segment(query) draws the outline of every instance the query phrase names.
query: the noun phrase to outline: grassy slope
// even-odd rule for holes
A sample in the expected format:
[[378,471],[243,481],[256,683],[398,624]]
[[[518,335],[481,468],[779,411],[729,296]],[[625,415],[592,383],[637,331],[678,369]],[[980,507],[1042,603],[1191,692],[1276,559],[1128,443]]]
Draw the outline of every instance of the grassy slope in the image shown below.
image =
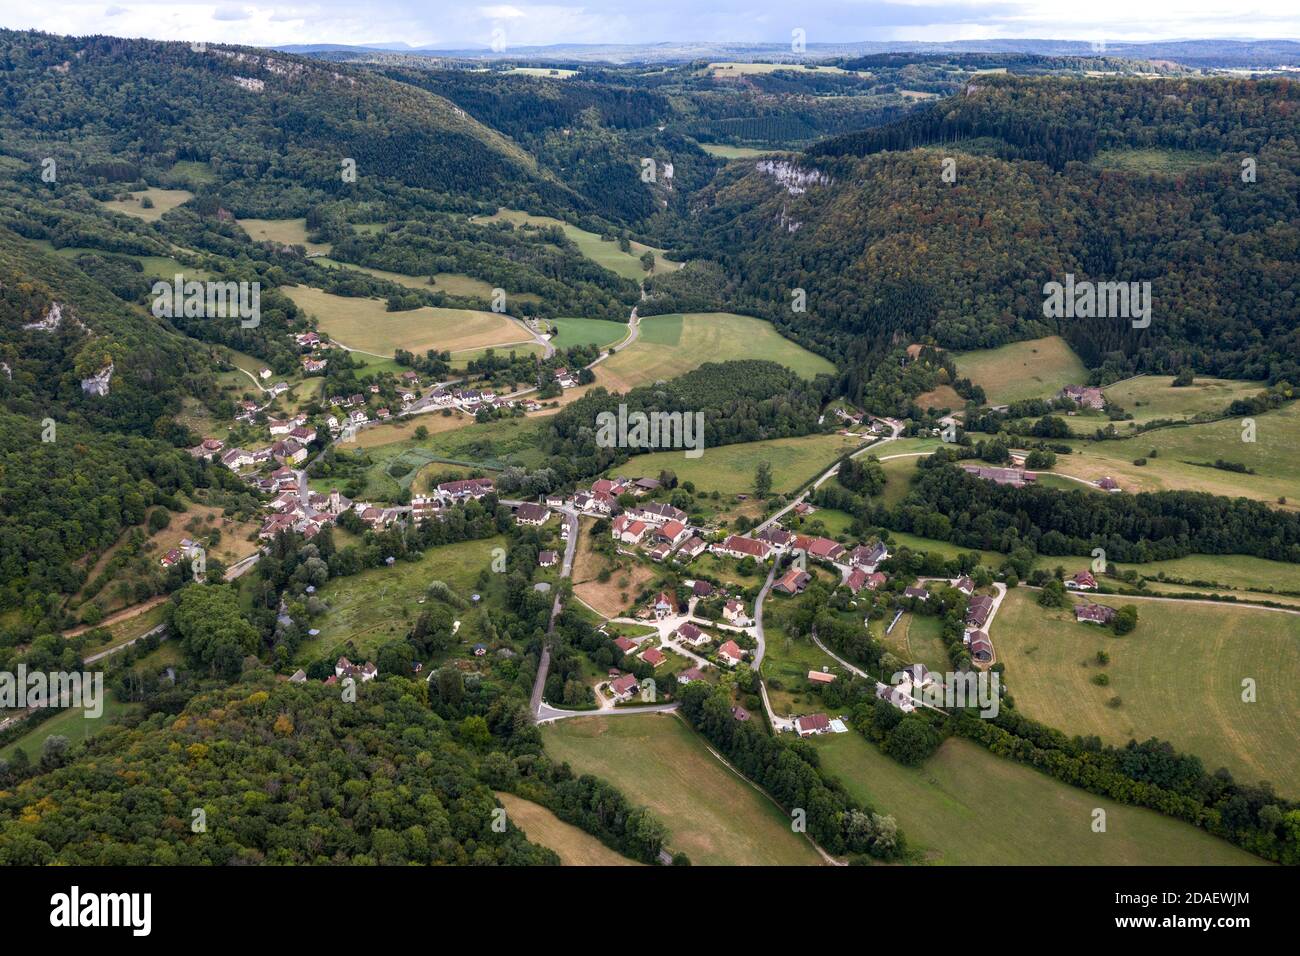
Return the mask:
[[989,404],[1002,404],[1030,398],[1050,398],[1066,384],[1080,384],[1086,381],[1087,370],[1065,341],[1057,335],[1041,339],[1014,343],[994,349],[976,351],[955,355],[960,374],[984,387]]
[[571,719],[541,728],[546,750],[555,759],[569,762],[578,773],[594,773],[618,787],[635,803],[647,806],[670,829],[669,848],[687,853],[696,865],[817,865],[821,858],[805,839],[791,832],[789,820],[776,805],[709,753],[702,739],[676,717],[655,715]]
[[[924,851],[929,861],[952,865],[1233,865],[1262,864],[1257,858],[1199,830],[1151,811],[1122,805],[1068,786],[1024,766],[996,757],[968,740],[950,739],[921,768],[904,768],[854,732],[814,738],[826,771],[841,781],[852,796],[896,817],[913,848]],[[1093,808],[1103,808],[1108,816],[1106,833],[1094,833],[1091,828]]]
[[497,792],[496,797],[506,809],[509,820],[525,831],[530,841],[548,847],[556,852],[565,866],[635,866],[640,864],[607,847],[594,837],[575,826],[561,820],[547,808],[509,793]]
[[1200,413],[1222,413],[1232,401],[1257,394],[1265,388],[1265,383],[1197,377],[1191,386],[1172,387],[1173,377],[1144,375],[1122,381],[1103,389],[1108,401],[1117,403],[1134,416],[1134,422],[1138,424],[1157,419],[1184,419]]
[[[1043,609],[1036,604],[1036,592],[1013,589],[999,611],[993,637],[1017,706],[1027,715],[1070,734],[1097,735],[1114,744],[1156,736],[1200,757],[1209,771],[1225,765],[1243,782],[1271,781],[1282,794],[1300,795],[1300,752],[1294,745],[1300,734],[1300,616],[1256,609],[1105,597],[1098,600],[1113,607],[1132,602],[1139,608],[1139,627],[1129,635],[1116,639],[1108,629],[1075,622],[1072,611]],[[1258,701],[1247,704],[1240,700],[1245,677],[1258,681]],[[1094,662],[1096,651],[1105,649],[1112,661],[1104,668]],[[1090,679],[1104,671],[1109,677],[1109,686],[1095,686]],[[1107,706],[1115,695],[1123,699],[1120,707]]]

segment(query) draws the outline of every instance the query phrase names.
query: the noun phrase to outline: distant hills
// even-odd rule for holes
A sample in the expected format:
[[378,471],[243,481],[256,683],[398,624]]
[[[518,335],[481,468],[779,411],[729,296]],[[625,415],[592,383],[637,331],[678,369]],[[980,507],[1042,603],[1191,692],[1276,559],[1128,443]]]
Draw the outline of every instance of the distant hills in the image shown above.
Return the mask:
[[497,60],[556,60],[617,63],[669,63],[705,59],[758,60],[796,60],[887,53],[1023,53],[1050,56],[1089,56],[1103,52],[1135,59],[1168,60],[1195,67],[1247,68],[1300,67],[1300,40],[1174,40],[1137,43],[1105,41],[1104,50],[1090,40],[1013,39],[992,39],[939,42],[909,41],[865,41],[846,43],[809,43],[803,57],[792,54],[788,43],[669,42],[650,44],[568,44],[512,47],[499,52],[483,47],[457,48],[412,47],[399,42],[356,46],[343,44],[307,44],[278,47],[280,51],[343,59],[383,53],[400,53],[456,59]]

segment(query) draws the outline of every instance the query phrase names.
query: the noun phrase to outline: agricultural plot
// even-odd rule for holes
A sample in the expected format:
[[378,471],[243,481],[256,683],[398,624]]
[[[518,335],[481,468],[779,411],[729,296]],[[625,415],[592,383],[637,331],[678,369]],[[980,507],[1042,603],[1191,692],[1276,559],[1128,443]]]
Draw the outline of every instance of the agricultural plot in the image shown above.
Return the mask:
[[[682,264],[664,259],[664,250],[631,240],[629,251],[624,253],[615,239],[603,239],[597,234],[551,217],[534,215],[518,210],[502,208],[491,216],[474,216],[471,221],[481,223],[504,221],[512,223],[517,228],[560,228],[585,256],[602,267],[628,279],[638,282],[650,275],[681,268]],[[646,271],[639,258],[646,252],[654,253],[655,260],[654,270]]]
[[825,666],[835,670],[839,669],[835,661],[814,645],[808,637],[792,638],[781,625],[784,598],[776,594],[765,603],[765,618],[766,650],[761,667],[761,674],[767,686],[770,701],[775,712],[781,715],[796,716],[822,711],[825,707],[806,676],[810,670],[821,671]]
[[592,773],[614,784],[635,804],[646,806],[669,829],[668,849],[687,853],[695,865],[818,865],[822,860],[807,839],[791,831],[788,817],[762,793],[711,754],[702,739],[676,717],[656,715],[574,718],[542,727],[544,747],[553,759],[568,762],[577,773]]
[[530,841],[554,850],[565,866],[635,866],[640,864],[607,847],[593,836],[573,825],[565,822],[544,806],[506,792],[496,792],[496,797],[506,810],[508,820],[524,831]]
[[[1300,796],[1300,753],[1295,746],[1300,724],[1300,615],[1234,606],[1108,596],[1096,599],[1107,606],[1136,605],[1140,614],[1137,629],[1120,639],[1101,627],[1076,622],[1072,610],[1045,609],[1036,604],[1036,592],[1012,588],[998,614],[994,638],[1010,686],[1021,712],[1069,734],[1095,735],[1115,745],[1155,736],[1201,758],[1209,772],[1225,765],[1242,782],[1271,781],[1283,795]],[[1258,682],[1258,700],[1244,703],[1242,681],[1249,678]],[[1111,662],[1103,667],[1095,659],[1099,649],[1108,653]],[[1104,673],[1109,684],[1099,687],[1092,679]]]
[[556,349],[561,351],[580,345],[603,348],[621,341],[628,333],[628,326],[622,323],[596,319],[567,317],[554,319],[551,324],[559,331],[551,338],[551,343]]
[[1059,335],[1010,344],[993,349],[954,354],[960,375],[983,387],[989,404],[1002,404],[1033,398],[1051,398],[1067,384],[1081,384],[1086,382],[1088,372],[1078,357]]
[[[312,259],[315,264],[327,269],[339,268],[361,272],[414,290],[432,292],[442,292],[453,296],[491,301],[494,287],[488,282],[464,274],[444,272],[436,273],[431,283],[428,276],[415,276],[357,264],[343,262],[324,256]],[[507,292],[507,304],[516,301],[534,304],[541,300],[532,293],[514,294]]]
[[399,312],[388,312],[384,300],[341,296],[308,286],[296,286],[283,290],[295,303],[317,319],[319,327],[334,340],[351,349],[389,357],[400,347],[420,355],[430,349],[460,352],[533,341],[520,326],[502,314],[483,311],[425,307]]
[[749,147],[710,143],[701,143],[701,148],[708,154],[728,161],[755,158],[771,155],[780,151],[777,150],[761,149]]
[[111,726],[115,718],[139,710],[142,705],[121,703],[105,683],[102,714],[98,717],[86,717],[84,709],[77,707],[64,709],[35,726],[32,730],[0,748],[0,760],[9,761],[19,749],[24,750],[33,765],[39,761],[46,738],[57,735],[66,737],[71,745],[80,744]]
[[[1116,403],[1134,416],[1133,424],[1138,425],[1155,420],[1164,419],[1183,420],[1199,414],[1222,414],[1233,401],[1258,394],[1265,389],[1267,383],[1196,377],[1192,385],[1183,387],[1173,387],[1173,376],[1148,376],[1144,375],[1122,381],[1103,389],[1107,401]],[[1129,427],[1127,422],[1119,427]]]
[[[1150,580],[1162,575],[1172,580],[1209,583],[1224,589],[1261,591],[1278,590],[1300,591],[1300,569],[1296,565],[1243,555],[1204,555],[1194,554],[1182,558],[1139,564],[1114,564],[1118,571],[1132,569]],[[1154,586],[1157,582],[1149,581]]]
[[164,189],[151,187],[142,191],[134,192],[123,198],[101,202],[101,207],[109,211],[126,214],[150,222],[156,222],[166,213],[195,197],[193,193],[182,189]]
[[738,359],[758,359],[774,361],[809,379],[821,373],[834,373],[834,364],[779,335],[771,324],[756,318],[728,313],[689,313],[648,317],[640,320],[638,341],[595,367],[598,383],[612,391],[623,392],[635,386],[673,378],[709,362],[719,362]]
[[[1196,490],[1229,497],[1244,497],[1277,505],[1286,498],[1285,507],[1295,509],[1300,503],[1300,460],[1294,452],[1300,445],[1300,402],[1252,417],[1255,433],[1249,437],[1241,419],[1235,418],[1202,424],[1160,428],[1130,439],[1099,442],[1072,442],[1076,453],[1058,458],[1056,471],[1093,481],[1107,475],[1114,477],[1126,492],[1169,490]],[[1209,466],[1220,459],[1253,470],[1253,475]],[[1143,466],[1133,463],[1144,458]]]
[[942,623],[941,618],[906,612],[888,635],[883,633],[893,615],[887,616],[884,620],[872,622],[872,631],[889,651],[906,663],[921,663],[931,670],[943,673],[950,669],[950,664],[945,646],[942,640]]
[[1118,170],[1139,173],[1179,173],[1195,167],[1216,162],[1218,157],[1213,153],[1205,151],[1150,148],[1146,149],[1106,149],[1098,151],[1089,164],[1097,169]]
[[683,450],[658,452],[633,457],[629,462],[612,470],[619,473],[634,472],[654,476],[662,470],[672,470],[681,482],[692,481],[700,491],[717,491],[723,494],[753,494],[754,476],[760,462],[768,462],[771,466],[773,494],[788,493],[824,472],[836,459],[860,446],[859,440],[834,434],[824,434],[727,445],[704,449],[700,457],[688,458]]
[[236,219],[237,223],[249,236],[254,242],[272,242],[286,246],[293,245],[302,246],[309,255],[323,255],[328,256],[332,248],[331,244],[309,242],[307,238],[308,232],[305,218],[276,220],[258,219]]
[[574,593],[584,603],[603,617],[612,617],[621,615],[640,591],[654,580],[655,572],[646,564],[632,557],[619,555],[615,561],[592,547],[594,519],[582,518],[580,522],[580,536],[575,550],[573,574]]
[[[1264,865],[1264,861],[1191,826],[1145,809],[1123,805],[1066,785],[1027,767],[993,755],[972,742],[957,738],[947,740],[935,755],[918,768],[903,767],[855,732],[812,738],[826,771],[841,782],[852,796],[897,819],[912,848],[922,851],[927,863],[953,865]],[[1106,810],[1107,832],[1091,831],[1094,808]]]

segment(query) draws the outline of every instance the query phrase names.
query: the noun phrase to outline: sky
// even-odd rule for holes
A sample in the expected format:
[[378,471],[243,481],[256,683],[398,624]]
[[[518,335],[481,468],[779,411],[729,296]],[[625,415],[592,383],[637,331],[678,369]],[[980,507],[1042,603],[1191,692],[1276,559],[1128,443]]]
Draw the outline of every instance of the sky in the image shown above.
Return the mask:
[[93,34],[273,46],[309,43],[375,44],[394,43],[456,49],[586,43],[638,44],[668,41],[790,42],[793,31],[803,30],[808,44],[870,40],[975,40],[999,37],[1102,41],[1238,38],[1300,38],[1300,3],[1295,0],[916,0],[648,0],[605,0],[493,3],[434,0],[314,0],[300,3],[236,2],[194,2],[190,0],[120,0],[113,2],[22,3],[6,0],[0,7],[0,26],[77,35]]

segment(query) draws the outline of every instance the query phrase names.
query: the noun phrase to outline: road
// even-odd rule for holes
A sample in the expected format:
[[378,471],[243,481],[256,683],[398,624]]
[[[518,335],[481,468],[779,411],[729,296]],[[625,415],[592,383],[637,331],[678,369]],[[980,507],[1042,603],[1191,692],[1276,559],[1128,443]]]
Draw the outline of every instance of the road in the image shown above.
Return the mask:
[[[546,638],[543,643],[536,676],[530,699],[530,713],[536,723],[568,716],[580,715],[587,712],[562,711],[545,704],[543,696],[550,663],[550,635],[554,629],[555,622],[562,608],[562,595],[557,588]],[[579,532],[578,513],[570,508],[560,508],[561,519],[567,523],[568,533],[561,569],[561,578],[571,577]],[[502,502],[514,506],[519,502]]]

